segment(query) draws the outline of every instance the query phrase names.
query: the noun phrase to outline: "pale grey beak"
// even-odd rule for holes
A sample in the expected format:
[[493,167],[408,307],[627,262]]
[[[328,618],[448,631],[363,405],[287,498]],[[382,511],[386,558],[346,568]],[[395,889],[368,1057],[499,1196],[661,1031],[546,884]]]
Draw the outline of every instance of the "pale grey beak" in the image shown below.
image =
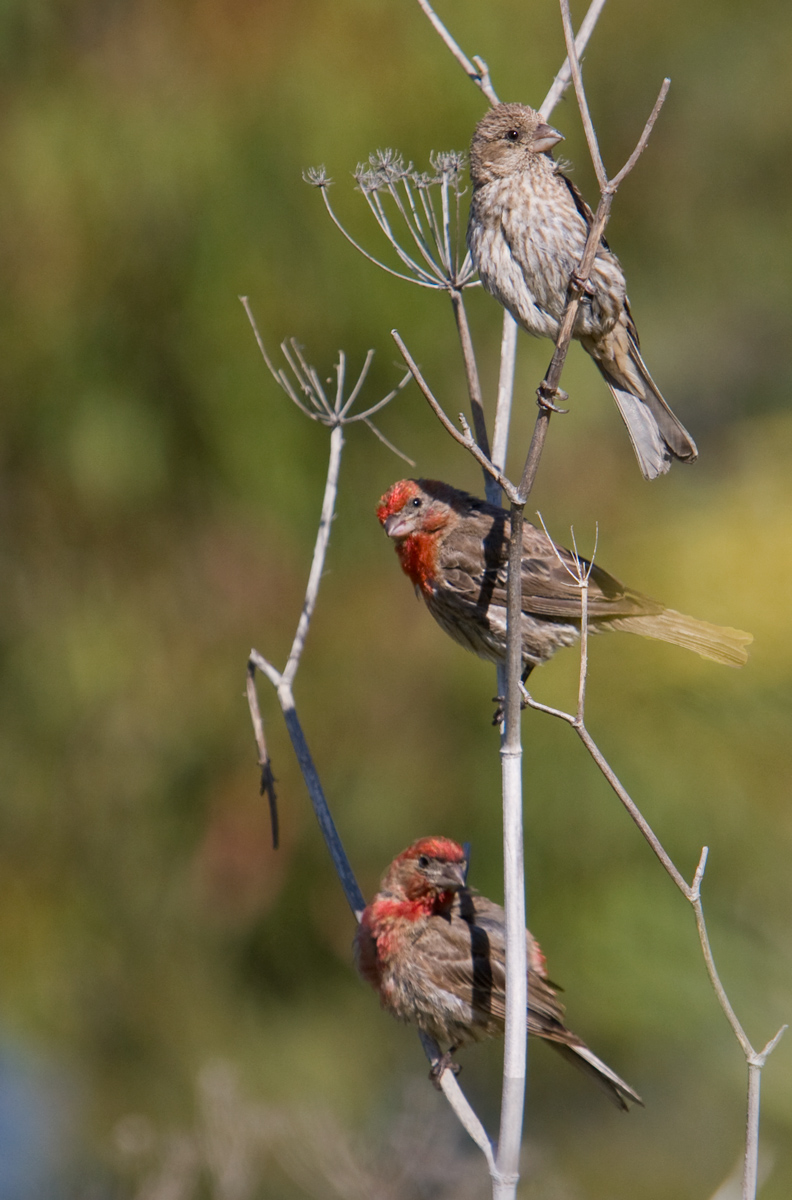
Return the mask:
[[466,862],[460,863],[444,863],[432,877],[432,883],[451,891],[457,891],[465,887]]
[[544,123],[537,126],[532,139],[530,149],[536,153],[543,153],[548,151],[559,142],[565,139],[562,134],[548,124]]
[[388,517],[383,525],[388,538],[398,538],[405,535],[410,532],[410,527],[409,523],[401,513],[396,513]]

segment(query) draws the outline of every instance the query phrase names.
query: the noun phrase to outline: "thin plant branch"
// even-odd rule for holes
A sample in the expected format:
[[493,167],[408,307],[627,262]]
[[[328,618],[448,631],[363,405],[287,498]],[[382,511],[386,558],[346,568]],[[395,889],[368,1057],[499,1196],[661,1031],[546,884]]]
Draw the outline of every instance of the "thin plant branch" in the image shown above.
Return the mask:
[[559,0],[565,41],[567,50],[567,58],[587,141],[592,162],[601,192],[606,190],[608,179],[600,152],[595,130],[587,102],[582,80],[582,75],[579,58],[576,52],[575,41],[568,0]]
[[329,541],[336,499],[341,458],[344,442],[343,425],[339,424],[332,429],[331,435],[329,463],[320,519],[304,602],[283,676],[283,681],[291,688],[299,665],[317,598]]
[[609,179],[603,162],[583,83],[581,67],[573,33],[568,0],[559,0],[568,58],[577,100],[593,166],[602,196],[607,192],[614,193],[623,180],[630,172],[645,148],[670,86],[670,79],[666,78],[663,82],[656,102],[633,152],[623,167],[613,178]]
[[419,388],[432,409],[449,434],[473,456],[482,468],[494,478],[510,499],[517,494],[513,485],[482,451],[473,437],[463,415],[459,415],[461,433],[452,423],[434,396],[397,330],[392,330],[391,334]]
[[621,169],[609,182],[609,189],[615,191],[624,179],[632,170],[636,164],[638,159],[647,146],[650,135],[666,98],[671,82],[670,77],[665,77],[662,84],[656,101],[635,148],[627,161]]
[[248,663],[248,677],[254,679],[257,668],[267,675],[273,683],[276,678],[275,688],[289,736],[303,776],[315,814],[349,905],[358,920],[366,906],[335,825],[298,716],[291,687],[284,677],[258,651],[252,649]]
[[[540,106],[539,110],[547,121],[571,82],[572,74],[569,57],[567,58],[554,80],[549,92]],[[582,56],[607,0],[592,0],[574,42],[576,54],[579,61]]]
[[742,1188],[742,1200],[755,1200],[758,1180],[758,1156],[761,1072],[767,1059],[788,1027],[784,1024],[759,1052],[755,1051],[734,1011],[719,977],[712,952],[703,912],[700,889],[708,854],[708,847],[703,847],[692,885],[689,890],[688,898],[693,907],[701,946],[709,979],[720,1005],[745,1056],[748,1069],[748,1084],[746,1126],[746,1140],[743,1169]]
[[[355,877],[334,822],[298,716],[291,687],[280,673],[257,650],[252,650],[248,664],[248,678],[255,694],[255,672],[257,667],[273,682],[287,728],[315,814],[349,905],[355,917],[359,922],[365,907],[365,901]],[[484,1127],[462,1091],[452,1070],[445,1069],[439,1079],[439,1084],[459,1121],[484,1153],[491,1168],[495,1165],[492,1146]],[[432,1039],[419,1034],[428,1061],[433,1065],[440,1057],[439,1049]]]
[[406,282],[413,282],[425,287],[436,288],[438,284],[415,263],[415,274],[407,275],[392,268],[378,259],[367,251],[356,239],[351,236],[335,213],[330,203],[327,190],[331,181],[325,178],[320,182],[313,178],[311,172],[306,172],[307,181],[320,189],[327,210],[333,222],[348,242],[367,260],[387,273]]
[[269,806],[273,849],[277,850],[279,846],[279,826],[275,780],[267,748],[263,722],[260,711],[255,684],[255,667],[252,671],[249,664],[246,686],[246,692],[258,753],[258,761],[261,772],[260,787],[260,795],[267,795]]
[[[461,176],[465,156],[454,151],[433,154],[430,158],[433,173],[416,171],[412,163],[406,164],[401,155],[392,150],[379,150],[370,156],[368,165],[360,164],[353,175],[381,233],[388,242],[406,271],[395,269],[366,250],[346,229],[333,209],[328,192],[332,182],[321,167],[308,169],[304,175],[305,181],[320,190],[327,210],[333,222],[349,243],[369,261],[394,277],[432,289],[453,291],[478,285],[469,252],[461,252],[460,224]],[[397,219],[406,229],[419,257],[402,246],[384,204],[385,196],[395,208]],[[433,198],[439,191],[440,211],[439,216]]]
[[497,399],[493,433],[491,459],[499,470],[505,471],[511,418],[516,360],[518,325],[509,312],[504,309]]
[[416,467],[416,462],[400,450],[366,417],[361,417],[366,425],[382,444],[414,470]]
[[[470,1136],[482,1151],[485,1156],[491,1175],[497,1171],[492,1143],[481,1122],[462,1091],[452,1070],[444,1070],[438,1081],[441,1088],[461,1123]],[[435,1040],[422,1031],[418,1033],[428,1061],[433,1065],[441,1059],[441,1051]]]
[[[375,351],[369,350],[357,381],[348,400],[343,401],[343,387],[345,376],[345,356],[341,350],[336,368],[337,378],[336,400],[333,407],[329,404],[316,369],[308,364],[296,339],[282,342],[281,349],[301,389],[311,402],[312,409],[301,403],[286,372],[275,367],[269,357],[247,297],[241,295],[240,300],[244,308],[264,361],[275,381],[306,416],[327,426],[350,425],[360,421],[369,423],[371,417],[390,403],[406,386],[412,377],[408,371],[385,397],[360,412],[350,413],[351,406],[358,397],[369,370]],[[410,462],[405,456],[388,442],[378,431],[374,430],[377,436],[400,457]]]
[[[246,690],[262,776],[262,791],[268,791],[273,827],[273,841],[277,847],[278,829],[272,768],[267,748],[256,687],[256,670],[262,671],[275,690],[287,730],[320,828],[348,903],[358,922],[365,908],[365,902],[335,824],[297,712],[292,688],[302,657],[324,569],[337,498],[339,473],[344,445],[344,426],[361,418],[387,445],[387,441],[370,422],[368,417],[396,395],[411,377],[407,375],[385,400],[354,416],[349,416],[352,404],[358,398],[371,362],[370,351],[348,400],[344,400],[345,356],[341,351],[336,369],[337,389],[332,410],[324,395],[318,373],[306,360],[297,344],[292,340],[287,358],[297,378],[317,402],[323,396],[332,420],[327,473],[321,513],[303,605],[285,669],[281,672],[255,649],[251,650],[247,666]],[[447,1069],[440,1075],[439,1083],[459,1121],[484,1153],[492,1171],[496,1171],[492,1145],[481,1122],[470,1105],[451,1071]],[[245,297],[243,303],[266,364],[276,381],[289,395],[288,383],[270,362],[248,303]],[[434,1064],[439,1057],[439,1049],[433,1041],[420,1035],[427,1059]]]
[[366,379],[374,356],[374,349],[369,349],[357,381],[353,387],[347,400],[343,403],[343,393],[345,358],[342,351],[339,355],[338,374],[338,383],[336,409],[342,417],[346,416],[358,397]]
[[701,885],[708,857],[708,847],[703,847],[692,882],[688,884],[675,865],[658,838],[604,757],[585,726],[585,701],[588,664],[587,643],[587,603],[588,579],[593,563],[593,557],[586,570],[574,547],[578,568],[577,578],[581,591],[581,646],[577,712],[573,714],[541,704],[524,691],[524,704],[564,721],[573,727],[608,782],[679,890],[693,908],[701,950],[709,979],[717,1000],[744,1054],[748,1069],[748,1086],[745,1151],[743,1165],[742,1200],[755,1200],[758,1176],[759,1106],[761,1071],[788,1026],[784,1024],[759,1052],[755,1050],[733,1009],[719,976],[710,943],[701,898]]
[[[489,441],[484,412],[480,380],[462,292],[452,290],[451,295],[454,314],[459,334],[467,382],[476,441],[482,452],[487,458],[491,459]],[[482,466],[486,499],[493,504],[500,505],[501,490],[498,483],[487,469]]]
[[500,748],[502,777],[506,979],[505,996],[505,1037],[500,1128],[498,1141],[497,1164],[502,1183],[493,1186],[493,1200],[514,1196],[518,1178],[524,1110],[527,1063],[527,961],[523,815],[521,715],[522,631],[522,555],[524,500],[512,500],[507,582],[507,622],[505,719]]
[[448,31],[427,0],[418,0],[418,4],[454,57],[474,84],[484,93],[493,105],[500,102],[492,86],[486,64],[479,58],[475,59],[475,65],[464,53]]

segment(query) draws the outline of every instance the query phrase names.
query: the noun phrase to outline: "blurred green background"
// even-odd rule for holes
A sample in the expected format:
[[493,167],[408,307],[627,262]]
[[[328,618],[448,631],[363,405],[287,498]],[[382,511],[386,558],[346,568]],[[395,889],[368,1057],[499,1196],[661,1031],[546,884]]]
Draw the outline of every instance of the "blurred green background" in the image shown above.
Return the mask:
[[[250,645],[283,664],[299,612],[323,487],[328,435],[292,408],[265,371],[237,296],[248,294],[270,351],[294,335],[324,376],[342,347],[355,371],[370,346],[378,351],[365,397],[377,400],[401,375],[389,330],[398,326],[451,413],[463,405],[464,385],[449,301],[381,274],[339,237],[301,171],[324,161],[339,213],[374,252],[382,248],[349,173],[377,147],[394,146],[423,168],[432,149],[464,149],[485,104],[410,0],[5,0],[0,11],[0,238],[2,331],[0,931],[0,1200],[42,1197],[474,1197],[488,1194],[482,1163],[429,1085],[416,1036],[384,1015],[351,966],[353,923],[315,823],[272,693],[260,685],[281,805],[282,849],[272,853],[243,688]],[[640,4],[611,0],[586,58],[587,83],[607,165],[616,170],[630,151],[666,73],[673,87],[648,151],[618,197],[608,237],[624,262],[648,365],[700,446],[701,462],[645,485],[604,384],[577,346],[564,376],[572,413],[554,420],[533,501],[557,538],[591,550],[598,521],[600,564],[681,610],[754,632],[750,665],[732,672],[676,649],[622,636],[593,643],[589,727],[688,878],[704,842],[712,849],[703,892],[717,961],[733,1003],[757,1046],[792,1014],[790,735],[791,683],[790,160],[792,113],[787,102],[792,10],[782,1]],[[525,715],[525,783],[530,922],[567,994],[569,1023],[645,1097],[646,1109],[623,1116],[541,1045],[531,1055],[522,1196],[558,1200],[710,1198],[741,1155],[746,1066],[706,981],[692,916],[567,727],[534,713]],[[448,642],[416,599],[372,513],[380,493],[408,470],[360,425],[350,432],[326,577],[296,689],[302,719],[351,860],[368,896],[390,858],[417,836],[436,832],[473,842],[472,884],[501,900],[499,776],[492,669]],[[439,9],[468,53],[485,56],[501,97],[539,104],[564,56],[553,0],[446,3]],[[426,473],[481,492],[480,475],[410,387],[381,417],[381,428]],[[792,1193],[792,1039],[786,1038],[764,1072],[762,1142],[766,1200]],[[524,452],[550,347],[520,336],[513,470]],[[496,1128],[501,1052],[488,1045],[464,1053],[462,1082],[492,1130]],[[468,301],[489,405],[496,381],[501,312],[479,289]],[[595,197],[577,110],[569,99],[553,113],[579,186]],[[577,659],[571,652],[536,673],[534,694],[550,703],[573,704]]]

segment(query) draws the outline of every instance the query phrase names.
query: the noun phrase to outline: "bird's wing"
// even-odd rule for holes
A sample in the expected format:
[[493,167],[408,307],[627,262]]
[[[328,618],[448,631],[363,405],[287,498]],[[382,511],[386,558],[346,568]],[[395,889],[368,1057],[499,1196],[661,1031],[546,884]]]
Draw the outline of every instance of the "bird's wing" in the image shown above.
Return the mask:
[[[574,182],[560,171],[555,172],[559,179],[562,180],[568,190],[576,209],[585,223],[587,228],[590,229],[594,220],[594,215],[592,210]],[[603,236],[600,241],[600,245],[607,251],[611,250],[605,238]]]
[[[454,994],[497,1026],[502,1026],[505,1020],[505,968],[504,913],[501,907],[467,890],[458,895],[450,913],[432,919],[443,923],[442,937],[433,938],[431,959],[424,972],[432,984]],[[563,1023],[563,1006],[557,997],[555,987],[544,975],[544,960],[531,935],[527,934],[529,970],[529,1000],[528,1029],[530,1033],[565,1043],[570,1036]]]
[[[526,522],[523,539],[522,578],[523,611],[528,614],[573,620],[581,618],[581,589],[576,582],[577,561],[571,552],[552,542],[543,531]],[[496,544],[484,545],[486,567],[481,566],[481,539],[472,539],[464,529],[459,529],[449,536],[443,547],[443,584],[468,604],[485,612],[492,605],[506,607],[508,525],[501,533]],[[598,566],[592,565],[588,581],[588,612],[590,617],[618,617],[662,612],[663,605],[626,587]],[[591,564],[585,559],[579,559],[584,572]]]

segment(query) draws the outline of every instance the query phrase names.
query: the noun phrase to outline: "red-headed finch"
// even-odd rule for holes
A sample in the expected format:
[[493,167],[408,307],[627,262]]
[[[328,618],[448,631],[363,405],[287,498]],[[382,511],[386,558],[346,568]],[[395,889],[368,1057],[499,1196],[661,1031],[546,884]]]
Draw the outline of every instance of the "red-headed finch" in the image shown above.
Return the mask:
[[[470,170],[473,189],[467,238],[471,255],[483,285],[531,335],[556,339],[567,300],[570,282],[581,261],[592,218],[591,211],[573,183],[561,171],[548,152],[563,136],[544,121],[541,114],[524,105],[511,103],[495,105],[477,125],[470,149]],[[697,456],[696,446],[655,385],[640,354],[638,334],[630,312],[622,267],[603,239],[582,297],[573,335],[594,360],[608,384],[625,423],[642,472],[647,480],[667,471],[673,458],[692,462]]]
[[[450,1064],[452,1054],[462,1045],[503,1034],[505,1023],[505,948],[504,909],[465,886],[466,853],[459,844],[442,837],[426,837],[415,842],[392,862],[382,880],[380,891],[364,911],[355,939],[356,962],[361,975],[378,991],[382,1006],[398,1019],[414,1024],[447,1049],[433,1076]],[[628,1100],[641,1104],[641,1098],[564,1025],[564,1008],[557,996],[557,987],[547,977],[544,955],[530,932],[526,931],[528,966],[528,1033],[548,1041],[557,1051],[591,1077],[621,1109],[628,1109]]]
[[[439,481],[407,479],[394,484],[381,499],[376,515],[394,543],[402,566],[438,624],[457,642],[480,656],[500,664],[506,657],[506,586],[510,519],[507,511]],[[522,590],[522,646],[523,680],[535,666],[547,661],[559,647],[573,644],[579,636],[581,620],[581,590],[566,568],[576,569],[575,555],[551,541],[545,532],[526,521],[523,528]],[[615,629],[669,642],[721,663],[738,667],[747,661],[745,646],[753,640],[750,634],[687,617],[627,587],[594,564],[588,582],[588,625],[591,632]]]

